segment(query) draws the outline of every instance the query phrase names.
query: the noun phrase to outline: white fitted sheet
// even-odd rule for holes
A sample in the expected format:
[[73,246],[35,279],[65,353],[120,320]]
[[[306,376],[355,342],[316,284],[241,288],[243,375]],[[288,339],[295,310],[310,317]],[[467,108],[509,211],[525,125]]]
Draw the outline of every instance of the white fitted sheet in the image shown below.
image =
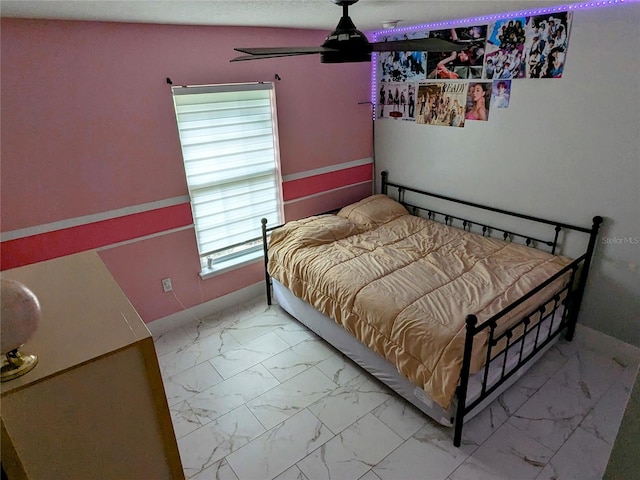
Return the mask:
[[[423,389],[415,385],[399,373],[393,364],[368,348],[334,321],[291,293],[288,289],[276,280],[272,278],[274,298],[281,307],[300,322],[344,354],[395,392],[442,425],[453,426],[457,404],[457,398],[447,410],[443,408],[431,399]],[[521,377],[557,340],[558,335],[525,365],[518,370],[486,399],[465,416],[465,422],[477,414]],[[539,339],[545,339],[550,329],[557,330],[564,311],[562,307],[541,321]],[[470,378],[467,394],[467,404],[470,404],[480,396],[485,368]],[[504,352],[491,361],[488,377],[488,387],[492,386],[500,377],[503,366]],[[507,359],[506,372],[510,371],[518,364],[520,340],[515,348],[510,349]],[[526,338],[523,353],[523,359],[534,349],[535,335],[533,330]]]

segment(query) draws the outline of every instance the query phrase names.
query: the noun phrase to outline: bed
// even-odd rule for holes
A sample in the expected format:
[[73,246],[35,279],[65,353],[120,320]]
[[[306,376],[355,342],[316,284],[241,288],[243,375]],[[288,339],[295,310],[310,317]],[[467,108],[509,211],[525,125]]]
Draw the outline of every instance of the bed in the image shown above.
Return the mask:
[[[563,331],[568,340],[572,338],[602,217],[594,217],[592,227],[579,227],[484,206],[389,182],[387,173],[383,171],[381,192],[334,212],[314,216],[271,227],[262,221],[267,301],[272,304],[272,293],[283,309],[425,413],[443,425],[454,426],[454,445],[460,446],[464,421],[473,417],[514,382],[549,349]],[[569,231],[586,237],[584,252],[572,259],[559,253]],[[522,225],[526,234],[487,223],[488,214],[502,223]],[[471,220],[458,214],[460,208],[473,210],[481,220]],[[442,204],[452,204],[455,215],[439,211]],[[548,230],[548,238],[536,234]],[[430,207],[428,203],[438,204],[438,211]]]

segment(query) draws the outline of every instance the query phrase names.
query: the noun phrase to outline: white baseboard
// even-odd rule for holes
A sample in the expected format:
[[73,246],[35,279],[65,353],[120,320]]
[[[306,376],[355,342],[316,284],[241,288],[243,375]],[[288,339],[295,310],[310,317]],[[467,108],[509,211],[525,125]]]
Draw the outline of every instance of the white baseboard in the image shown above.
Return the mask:
[[169,331],[196,321],[264,294],[265,285],[263,281],[226,295],[158,319],[151,322],[146,325],[154,337],[161,335]]

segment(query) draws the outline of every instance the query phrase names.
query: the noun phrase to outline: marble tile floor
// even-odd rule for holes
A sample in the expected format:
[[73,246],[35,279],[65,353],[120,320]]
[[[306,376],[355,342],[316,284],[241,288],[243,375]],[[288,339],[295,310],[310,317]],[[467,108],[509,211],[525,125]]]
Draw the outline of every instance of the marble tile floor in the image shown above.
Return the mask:
[[297,322],[278,306],[267,307],[265,298],[259,298],[154,338],[185,474],[188,479],[317,480],[500,480],[585,480],[602,478],[640,362],[640,349],[579,325],[574,342],[559,341],[526,375],[464,427],[462,448],[455,448],[452,443],[453,429],[439,426]]

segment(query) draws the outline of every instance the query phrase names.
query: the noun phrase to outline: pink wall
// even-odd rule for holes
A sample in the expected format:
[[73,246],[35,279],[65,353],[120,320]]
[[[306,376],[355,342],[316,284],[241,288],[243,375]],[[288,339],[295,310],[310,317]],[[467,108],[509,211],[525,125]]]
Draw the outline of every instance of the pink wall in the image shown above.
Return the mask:
[[[131,227],[149,218],[148,209],[163,218],[164,208],[183,211],[187,193],[170,90],[165,78],[170,77],[175,85],[264,81],[272,81],[276,73],[283,79],[276,83],[282,171],[284,176],[372,157],[371,106],[357,103],[369,100],[369,64],[323,65],[316,56],[230,63],[234,46],[311,45],[321,44],[325,32],[282,29],[183,26],[2,19],[1,32],[2,169],[1,190],[2,269],[98,247],[104,260],[145,321],[153,321],[183,308],[172,294],[162,292],[160,278],[172,277],[176,295],[186,308],[260,281],[260,269],[252,266],[201,282],[198,275],[199,265],[190,216],[170,214],[173,222],[154,222],[141,228]],[[320,211],[330,194],[305,198],[318,193],[316,174],[291,184],[288,211],[300,216]],[[341,189],[340,197],[357,200],[365,194],[361,173],[352,177],[360,184]],[[169,199],[179,206],[155,205]],[[325,190],[343,186],[327,184]]]

